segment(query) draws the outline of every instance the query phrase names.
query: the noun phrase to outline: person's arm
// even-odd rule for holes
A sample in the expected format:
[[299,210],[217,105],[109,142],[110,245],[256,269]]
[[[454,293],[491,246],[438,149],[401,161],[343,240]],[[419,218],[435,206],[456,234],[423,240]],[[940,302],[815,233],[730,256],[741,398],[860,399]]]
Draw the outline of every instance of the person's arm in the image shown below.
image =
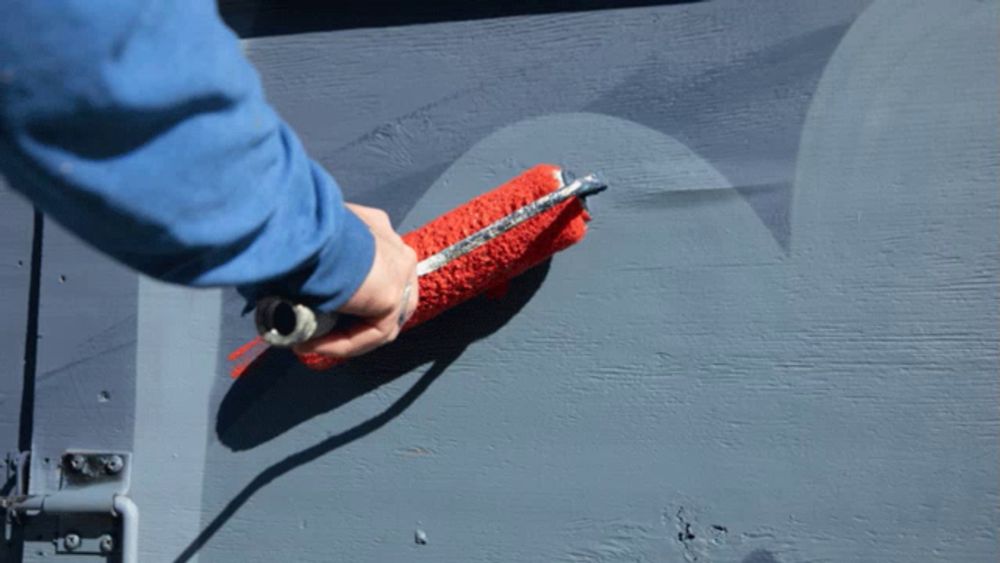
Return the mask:
[[196,0],[98,1],[31,1],[8,4],[0,21],[0,170],[13,188],[26,194],[44,212],[99,249],[130,266],[162,280],[193,286],[237,286],[251,302],[265,292],[295,297],[322,310],[347,309],[359,314],[374,313],[357,302],[399,303],[398,295],[380,295],[409,280],[369,280],[380,275],[374,239],[366,223],[346,208],[336,182],[306,154],[298,138],[266,102],[256,72],[243,55],[237,38],[221,21],[214,2]]

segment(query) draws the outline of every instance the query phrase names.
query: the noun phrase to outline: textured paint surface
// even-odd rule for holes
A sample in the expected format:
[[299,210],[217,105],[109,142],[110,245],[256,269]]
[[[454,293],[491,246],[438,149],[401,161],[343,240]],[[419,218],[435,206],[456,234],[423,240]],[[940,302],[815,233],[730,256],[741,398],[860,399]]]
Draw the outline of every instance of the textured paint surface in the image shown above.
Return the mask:
[[137,277],[125,268],[104,258],[53,222],[46,220],[40,286],[38,361],[35,382],[35,427],[32,439],[31,492],[38,494],[57,490],[59,474],[54,470],[64,452],[69,448],[131,451],[133,444]]
[[27,321],[32,242],[33,209],[5,186],[0,179],[0,456],[17,451],[20,403],[23,377],[24,343]]
[[207,438],[210,426],[208,399],[212,381],[206,366],[213,366],[218,355],[217,346],[221,324],[221,290],[192,291],[143,277],[139,279],[136,356],[135,436],[134,461],[137,472],[132,478],[133,498],[142,509],[139,541],[145,558],[156,561],[169,560],[176,554],[176,546],[182,544],[199,531],[197,512],[202,496],[202,480],[190,478],[203,472]]
[[[19,433],[24,375],[25,338],[28,324],[29,292],[33,235],[33,209],[8,189],[0,178],[0,458],[5,465],[7,456],[20,452]],[[0,466],[0,495],[7,495],[13,490],[14,482],[7,467]],[[0,562],[14,557],[14,547],[0,540]]]
[[[143,561],[310,561],[787,563],[797,561],[994,561],[1000,555],[998,493],[998,198],[998,3],[993,1],[749,2],[720,1],[386,27],[292,33],[246,40],[272,99],[355,201],[387,207],[402,230],[415,227],[541,161],[604,174],[613,188],[593,199],[588,238],[515,282],[504,299],[473,301],[419,328],[384,350],[325,374],[311,373],[287,354],[270,354],[233,383],[224,354],[252,335],[235,294],[197,294],[138,281],[57,232],[46,238],[36,447],[50,451],[80,441],[142,452],[135,495],[151,516],[142,530]],[[105,412],[91,404],[92,393],[114,383],[126,402]],[[172,519],[185,519],[167,534],[157,532]],[[161,330],[162,350],[147,344]]]

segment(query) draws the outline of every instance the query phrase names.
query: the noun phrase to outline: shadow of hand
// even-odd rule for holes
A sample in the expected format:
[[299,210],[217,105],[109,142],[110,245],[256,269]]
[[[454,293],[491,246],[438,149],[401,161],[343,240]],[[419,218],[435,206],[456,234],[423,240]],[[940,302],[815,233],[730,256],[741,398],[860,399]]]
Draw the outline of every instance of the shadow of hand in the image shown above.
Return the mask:
[[216,432],[221,442],[231,450],[240,451],[251,449],[322,413],[328,412],[397,378],[426,363],[435,363],[423,377],[437,376],[472,343],[495,332],[520,311],[538,289],[548,273],[550,261],[547,261],[512,281],[508,292],[502,299],[478,298],[457,307],[401,336],[395,343],[322,373],[312,371],[302,365],[290,351],[270,348],[258,358],[232,386],[221,403],[216,420]]
[[178,563],[190,560],[253,495],[276,479],[301,466],[374,432],[404,412],[471,343],[497,331],[525,306],[544,281],[549,269],[549,260],[511,281],[509,292],[502,299],[494,300],[482,297],[470,301],[407,333],[393,344],[324,373],[313,372],[301,365],[291,352],[271,349],[257,359],[233,385],[223,400],[218,413],[216,429],[221,442],[233,450],[251,449],[283,433],[304,421],[342,405],[428,362],[434,363],[416,383],[383,412],[344,431],[288,456],[264,469],[233,497],[174,561]]

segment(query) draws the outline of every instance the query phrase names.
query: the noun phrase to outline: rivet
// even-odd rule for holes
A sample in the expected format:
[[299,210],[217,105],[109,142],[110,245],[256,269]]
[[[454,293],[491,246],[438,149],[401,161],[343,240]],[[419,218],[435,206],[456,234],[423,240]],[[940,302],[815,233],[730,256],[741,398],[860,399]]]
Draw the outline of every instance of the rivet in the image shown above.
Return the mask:
[[102,553],[107,554],[112,552],[114,548],[114,540],[110,534],[105,534],[100,536],[98,540],[99,544],[99,548]]
[[69,551],[72,551],[80,547],[81,544],[81,540],[80,536],[74,533],[71,533],[66,535],[63,541],[64,548]]

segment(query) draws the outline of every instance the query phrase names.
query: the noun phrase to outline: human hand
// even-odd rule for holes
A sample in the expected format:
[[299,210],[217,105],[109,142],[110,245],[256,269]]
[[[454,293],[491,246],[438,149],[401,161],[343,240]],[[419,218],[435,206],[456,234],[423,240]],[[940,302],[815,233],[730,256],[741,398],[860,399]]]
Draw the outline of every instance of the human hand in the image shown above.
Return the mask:
[[336,330],[325,335],[295,346],[295,351],[299,353],[314,353],[341,358],[348,358],[366,353],[395,340],[401,328],[417,308],[419,294],[416,270],[417,258],[415,251],[407,245],[393,229],[386,213],[379,209],[353,204],[346,204],[371,230],[375,243],[375,257],[370,271],[358,290],[338,311],[359,318],[358,322],[342,330]]

